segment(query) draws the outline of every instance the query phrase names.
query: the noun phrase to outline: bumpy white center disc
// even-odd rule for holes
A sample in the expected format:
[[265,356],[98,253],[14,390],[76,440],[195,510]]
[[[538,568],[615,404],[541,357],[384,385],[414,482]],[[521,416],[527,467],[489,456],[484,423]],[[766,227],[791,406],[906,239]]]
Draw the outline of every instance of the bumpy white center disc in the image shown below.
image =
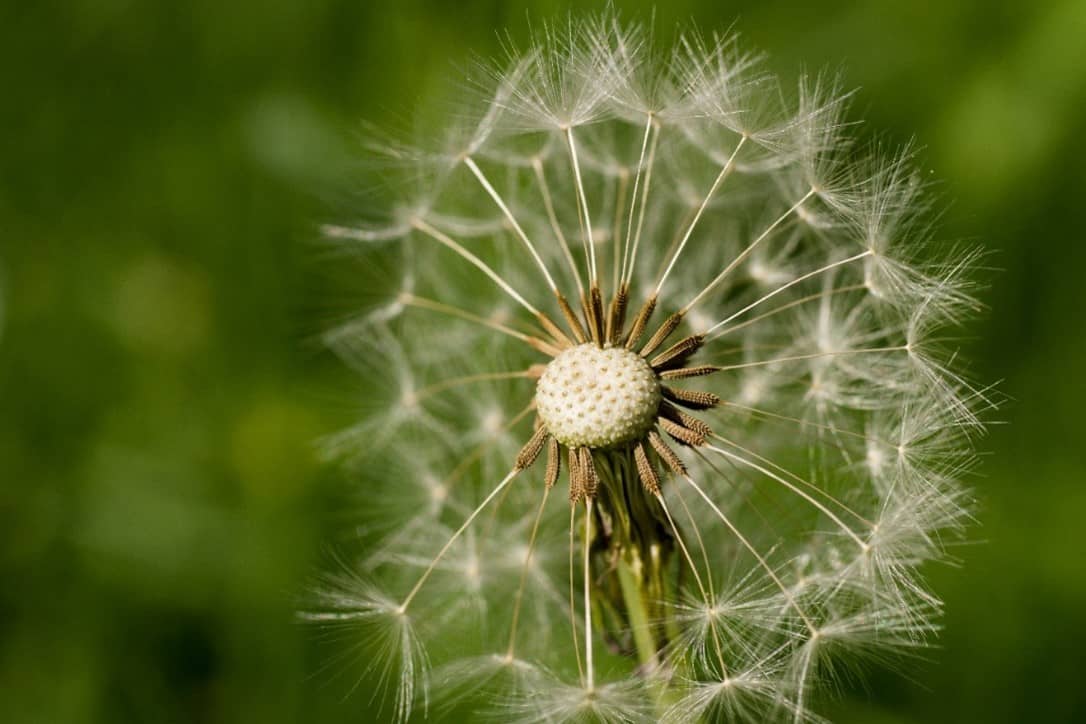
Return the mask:
[[583,344],[563,351],[548,364],[538,383],[536,401],[539,415],[547,430],[562,444],[571,447],[603,448],[638,439],[650,429],[656,416],[661,396],[659,384],[652,369],[641,356],[621,348],[600,348],[592,344]]

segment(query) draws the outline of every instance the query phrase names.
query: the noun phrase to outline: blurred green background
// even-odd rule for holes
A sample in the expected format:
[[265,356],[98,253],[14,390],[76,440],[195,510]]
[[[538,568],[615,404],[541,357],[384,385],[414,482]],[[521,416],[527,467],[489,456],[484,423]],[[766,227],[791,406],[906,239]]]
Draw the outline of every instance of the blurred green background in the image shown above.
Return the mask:
[[[367,698],[321,674],[306,631],[292,623],[293,597],[319,554],[325,512],[336,497],[337,475],[314,462],[312,441],[349,420],[349,375],[312,341],[348,305],[350,284],[321,258],[313,230],[333,207],[343,171],[357,153],[351,137],[359,118],[396,123],[471,56],[496,53],[498,28],[524,39],[529,23],[564,11],[562,3],[522,0],[302,0],[160,3],[75,0],[62,3],[4,3],[0,16],[0,722],[365,722]],[[1081,1],[845,2],[670,0],[656,9],[658,29],[692,17],[704,30],[737,26],[789,78],[806,67],[839,66],[861,91],[855,114],[900,142],[915,134],[950,206],[942,235],[977,240],[993,251],[988,313],[965,346],[979,380],[1000,380],[1010,400],[983,446],[990,455],[976,484],[982,507],[974,544],[957,551],[963,566],[931,571],[948,607],[942,646],[906,678],[877,672],[840,704],[837,716],[845,722],[1086,722],[1086,381],[1086,238],[1086,4]],[[615,2],[625,12],[650,13],[648,2]]]

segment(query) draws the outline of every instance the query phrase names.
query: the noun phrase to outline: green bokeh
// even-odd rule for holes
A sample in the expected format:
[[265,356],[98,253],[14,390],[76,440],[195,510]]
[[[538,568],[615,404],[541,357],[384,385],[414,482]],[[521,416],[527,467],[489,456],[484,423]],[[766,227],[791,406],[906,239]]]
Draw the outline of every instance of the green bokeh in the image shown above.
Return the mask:
[[[563,10],[559,2],[302,0],[166,3],[74,0],[64,3],[7,3],[0,11],[0,708],[2,722],[370,722],[364,692],[344,699],[345,683],[321,674],[308,634],[292,622],[293,596],[320,552],[323,516],[336,497],[336,475],[315,463],[312,440],[348,422],[350,378],[313,340],[318,332],[350,306],[350,283],[322,260],[313,229],[336,205],[358,118],[396,124],[472,56],[496,53],[499,28],[524,38],[528,23]],[[1011,400],[982,446],[990,454],[976,483],[981,503],[975,544],[956,551],[963,566],[931,570],[948,607],[942,648],[911,670],[913,680],[878,672],[839,705],[839,719],[848,722],[1069,722],[1086,720],[1086,421],[1086,284],[1086,41],[1086,5],[1080,0],[1045,2],[838,2],[682,0],[659,4],[658,28],[692,17],[704,29],[736,26],[787,77],[805,67],[839,66],[860,90],[856,112],[900,142],[915,134],[950,206],[942,235],[979,241],[992,251],[988,312],[964,346],[978,380],[997,380]],[[624,10],[648,14],[651,3],[616,2]]]

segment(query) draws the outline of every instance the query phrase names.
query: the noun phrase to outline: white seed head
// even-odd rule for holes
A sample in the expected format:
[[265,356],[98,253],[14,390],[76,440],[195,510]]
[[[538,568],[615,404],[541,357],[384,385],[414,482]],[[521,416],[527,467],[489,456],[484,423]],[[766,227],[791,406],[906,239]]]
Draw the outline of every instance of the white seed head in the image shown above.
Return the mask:
[[653,424],[661,398],[660,387],[653,370],[641,356],[622,348],[601,348],[589,343],[573,347],[561,353],[548,364],[538,383],[536,399],[539,416],[552,435],[563,445],[574,447],[606,448],[640,438]]
[[[359,423],[328,439],[326,450],[358,469],[358,554],[336,559],[307,618],[328,627],[356,627],[365,674],[393,703],[375,717],[404,723],[431,699],[459,712],[471,699],[480,717],[512,722],[816,722],[820,686],[863,664],[917,651],[934,632],[941,605],[921,574],[968,521],[969,499],[959,482],[974,466],[973,442],[993,393],[962,374],[955,350],[939,343],[976,308],[970,272],[977,255],[933,236],[930,203],[910,146],[900,151],[857,145],[846,93],[832,75],[804,75],[792,93],[730,35],[708,38],[684,31],[671,51],[657,47],[652,29],[623,21],[611,9],[598,17],[570,17],[472,82],[461,113],[437,115],[443,126],[416,147],[382,135],[368,145],[377,163],[357,220],[325,231],[348,249],[379,298],[325,339],[363,379]],[[598,643],[629,639],[637,611],[655,624],[631,639],[638,655],[595,661]],[[622,348],[577,342],[623,338],[635,328],[652,362]],[[664,433],[694,449],[680,460]],[[566,683],[548,673],[575,669],[581,676]],[[432,676],[425,641],[441,669]]]

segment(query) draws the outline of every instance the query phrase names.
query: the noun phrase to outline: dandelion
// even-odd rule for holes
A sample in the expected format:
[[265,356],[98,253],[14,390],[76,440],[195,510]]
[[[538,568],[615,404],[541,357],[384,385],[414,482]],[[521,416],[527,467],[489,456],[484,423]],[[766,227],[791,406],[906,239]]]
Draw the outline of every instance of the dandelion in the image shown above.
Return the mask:
[[358,555],[340,557],[302,616],[350,639],[391,719],[478,705],[501,721],[814,721],[821,693],[871,661],[892,664],[928,645],[941,605],[920,574],[923,563],[946,557],[945,542],[967,519],[968,499],[959,482],[972,466],[971,440],[982,431],[976,412],[991,401],[962,374],[944,336],[974,309],[968,272],[976,254],[933,241],[927,191],[914,166],[913,149],[861,148],[846,117],[848,96],[831,76],[806,77],[789,93],[730,35],[708,38],[687,32],[665,53],[644,28],[607,15],[547,29],[524,52],[510,48],[507,63],[485,67],[443,129],[416,145],[376,140],[371,147],[383,181],[362,217],[324,230],[374,274],[368,308],[328,336],[329,343],[365,378],[362,420],[328,442],[327,449],[359,470]]

